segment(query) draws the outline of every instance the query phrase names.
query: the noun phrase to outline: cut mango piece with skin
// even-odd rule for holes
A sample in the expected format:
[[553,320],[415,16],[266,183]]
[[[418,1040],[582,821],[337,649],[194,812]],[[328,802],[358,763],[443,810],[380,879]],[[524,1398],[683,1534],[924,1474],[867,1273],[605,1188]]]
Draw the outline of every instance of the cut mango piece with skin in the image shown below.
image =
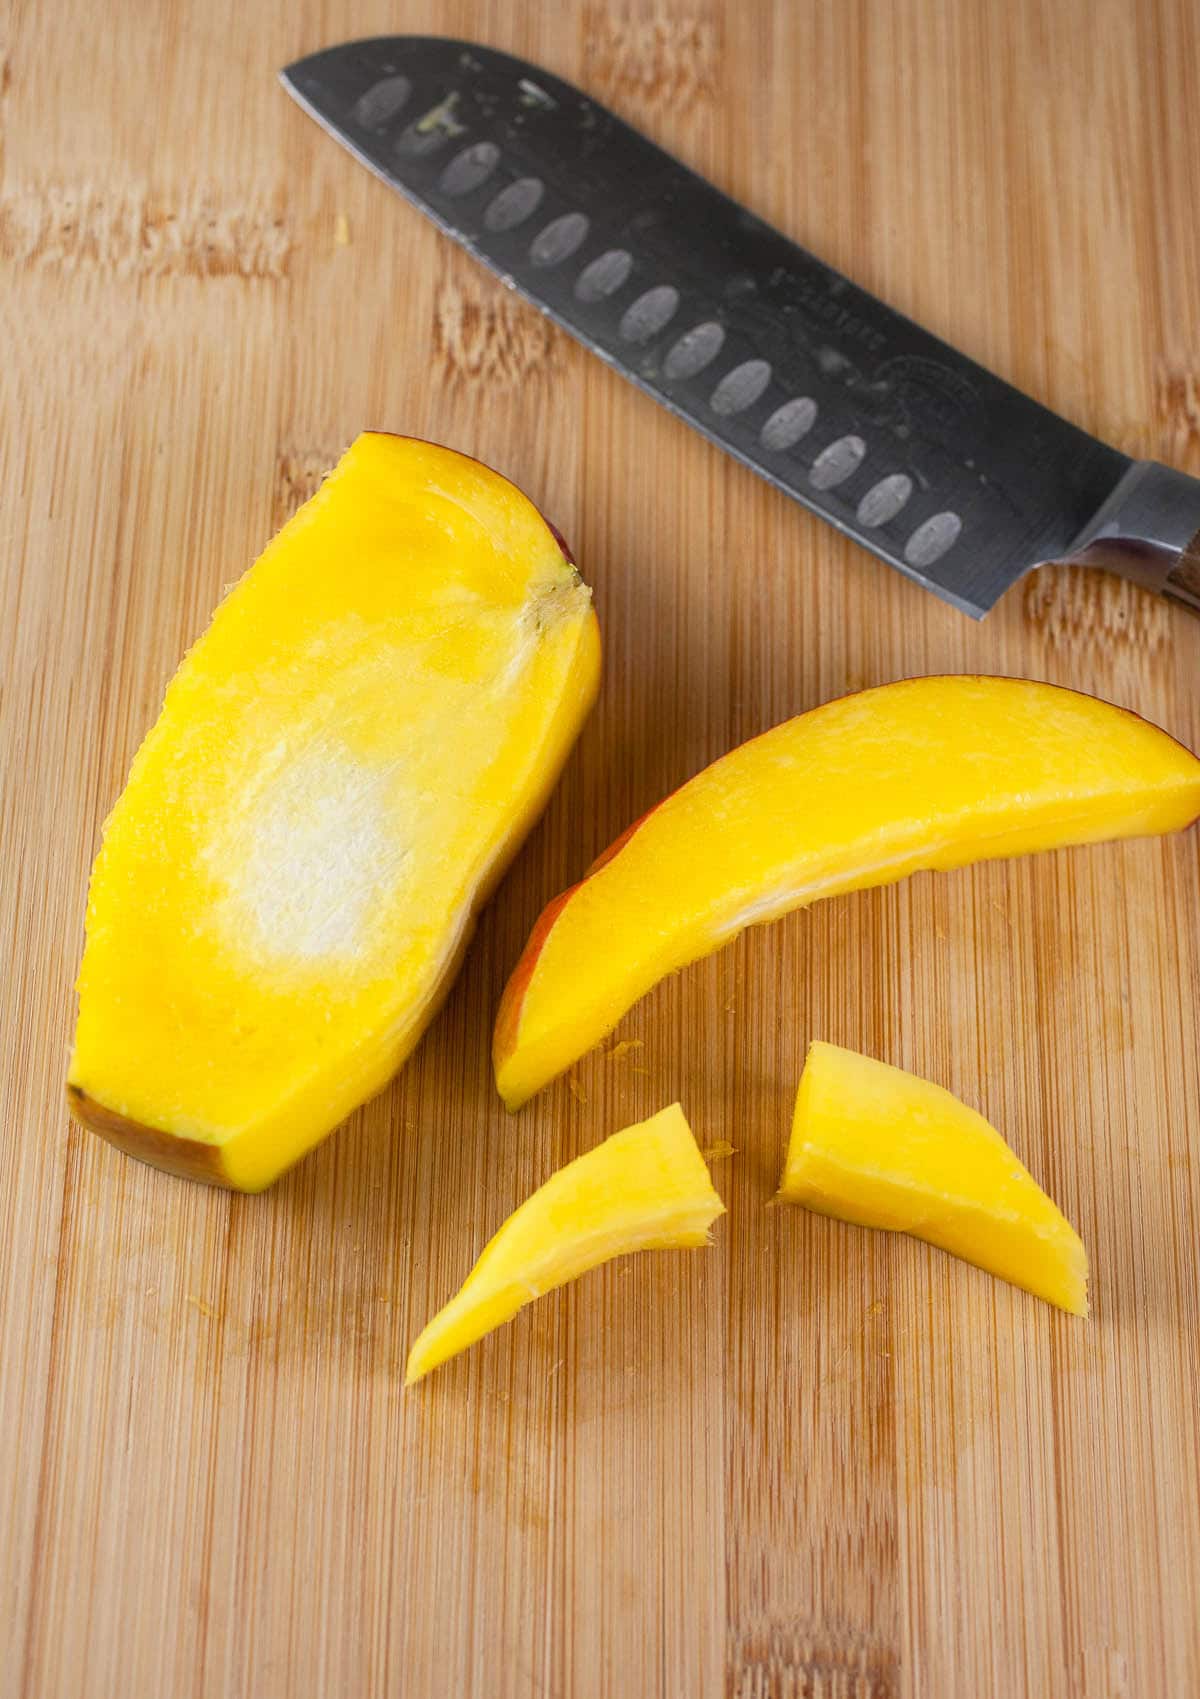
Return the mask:
[[617,1256],[644,1250],[707,1246],[712,1222],[725,1211],[679,1104],[622,1131],[558,1171],[506,1221],[486,1247],[459,1293],[434,1317],[415,1342],[407,1362],[406,1383],[410,1385],[508,1320],[534,1299]]
[[896,881],[908,874],[1068,845],[1175,830],[1200,815],[1200,762],[1172,738],[1132,713],[1073,691],[1024,680],[952,676],[915,679],[864,691],[803,714],[742,745],[697,775],[628,830],[576,885],[550,904],[540,918],[502,996],[493,1049],[498,1089],[510,1108],[518,1107],[602,1039],[628,1009],[662,977],[710,953],[745,929],[821,898]]
[[939,1247],[1076,1315],[1087,1315],[1087,1256],[1079,1236],[987,1120],[939,1086],[899,1069],[840,1047],[817,1041],[810,1047],[797,1098],[779,1198],[864,1226],[904,1232]]
[[179,669],[109,821],[93,874],[68,1099],[77,1119],[136,1156],[178,1172],[251,1192],[267,1185],[389,1079],[412,1049],[449,985],[483,901],[540,811],[596,693],[600,651],[590,595],[549,524],[510,482],[472,459],[426,442],[374,433],[362,436],[226,599]]

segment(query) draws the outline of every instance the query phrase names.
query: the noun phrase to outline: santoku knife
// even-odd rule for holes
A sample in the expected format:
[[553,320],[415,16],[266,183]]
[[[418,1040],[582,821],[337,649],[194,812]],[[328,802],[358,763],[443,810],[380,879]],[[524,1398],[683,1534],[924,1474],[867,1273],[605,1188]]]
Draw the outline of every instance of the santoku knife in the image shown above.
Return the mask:
[[1030,568],[1054,559],[1094,562],[1126,574],[1200,612],[1200,481],[1156,462],[1134,461],[1059,417],[878,301],[753,215],[581,91],[527,62],[475,44],[435,38],[393,37],[345,44],[300,60],[281,73],[288,90],[339,141],[556,322],[706,436],[899,570],[976,617]]

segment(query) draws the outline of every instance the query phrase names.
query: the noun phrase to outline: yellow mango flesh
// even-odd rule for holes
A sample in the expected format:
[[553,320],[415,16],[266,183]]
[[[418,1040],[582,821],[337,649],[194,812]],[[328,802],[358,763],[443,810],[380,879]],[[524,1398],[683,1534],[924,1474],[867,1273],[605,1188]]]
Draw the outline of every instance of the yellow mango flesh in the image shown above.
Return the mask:
[[413,439],[364,434],[227,597],[177,673],[105,830],[90,889],[77,1032],[67,1091],[76,1113],[96,1130],[146,1159],[244,1190],[260,1190],[386,1082],[412,1048],[450,982],[479,906],[542,806],[595,694],[600,653],[589,593],[537,509],[506,480],[470,458]]
[[1087,1257],[1078,1235],[997,1132],[983,1117],[940,1087],[905,1071],[821,1041],[811,1046],[798,1091],[780,1198],[864,1226],[904,1232],[933,1244],[1072,1313],[1087,1315]]
[[1076,692],[1025,680],[952,676],[905,680],[833,701],[742,745],[697,775],[636,824],[578,885],[551,904],[540,919],[504,993],[493,1045],[498,1090],[514,1109],[601,1040],[632,1004],[661,978],[716,949],[748,925],[765,922],[817,899],[894,881],[922,869],[947,869],[983,859],[1180,828],[1200,814],[1200,761],[1165,733],[1129,712]]
[[686,1119],[677,1103],[646,1121],[623,1130],[558,1171],[507,1220],[485,1248],[459,1293],[436,1315],[413,1344],[405,1379],[410,1385],[511,1318],[528,1302],[617,1256],[641,1250],[697,1247],[709,1243],[709,1227],[724,1210]]

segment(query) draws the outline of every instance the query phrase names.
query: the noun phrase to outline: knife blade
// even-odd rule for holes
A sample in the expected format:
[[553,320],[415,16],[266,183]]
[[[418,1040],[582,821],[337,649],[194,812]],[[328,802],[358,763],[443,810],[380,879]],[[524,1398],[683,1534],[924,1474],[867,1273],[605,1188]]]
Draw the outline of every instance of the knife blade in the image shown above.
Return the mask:
[[1096,562],[1135,578],[1200,612],[1200,481],[1156,462],[1131,460],[1025,395],[863,290],[716,188],[585,93],[527,61],[469,42],[430,37],[385,37],[339,45],[299,60],[280,73],[286,88],[325,129],[516,290],[617,370],[728,452],[898,570],[977,618],[1031,567],[1054,559]]

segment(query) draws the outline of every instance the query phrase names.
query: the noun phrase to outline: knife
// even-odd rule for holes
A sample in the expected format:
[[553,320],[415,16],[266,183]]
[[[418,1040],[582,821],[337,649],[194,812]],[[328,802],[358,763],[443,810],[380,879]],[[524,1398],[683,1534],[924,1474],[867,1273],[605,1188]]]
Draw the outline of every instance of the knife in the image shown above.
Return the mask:
[[577,88],[525,61],[469,42],[425,37],[385,37],[340,45],[299,60],[280,74],[291,95],[343,145],[580,342],[728,452],[907,576],[978,618],[1026,571],[1047,561],[1105,565],[1200,612],[1200,480],[1154,461],[1135,461],[1056,415],[882,303],[749,212]]

